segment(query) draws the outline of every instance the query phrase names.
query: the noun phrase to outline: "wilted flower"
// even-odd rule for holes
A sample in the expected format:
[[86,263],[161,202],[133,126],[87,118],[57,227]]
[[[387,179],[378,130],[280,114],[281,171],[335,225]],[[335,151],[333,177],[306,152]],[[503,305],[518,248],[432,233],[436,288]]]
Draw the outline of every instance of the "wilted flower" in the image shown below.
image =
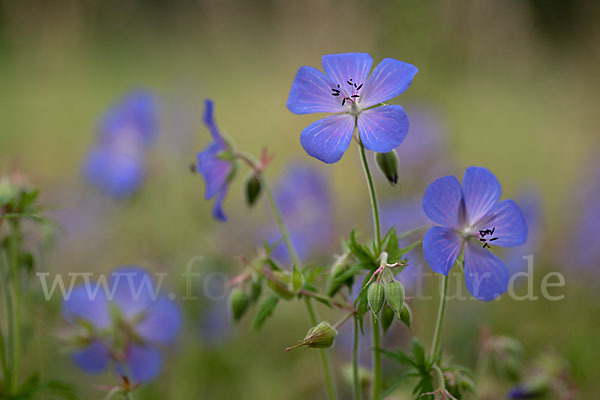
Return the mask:
[[325,74],[313,67],[304,66],[299,69],[292,85],[287,104],[288,109],[296,114],[329,113],[334,114],[309,125],[301,134],[301,143],[308,154],[326,163],[334,163],[340,160],[350,143],[355,126],[358,126],[360,140],[367,149],[381,153],[387,153],[402,143],[408,131],[409,121],[403,109],[400,105],[376,106],[403,93],[410,85],[418,69],[413,65],[389,58],[384,59],[369,76],[373,61],[370,55],[366,53],[329,54],[322,57],[322,64]]
[[503,262],[490,251],[492,246],[513,247],[525,243],[527,236],[527,224],[517,204],[511,200],[499,201],[501,194],[501,187],[495,176],[487,169],[479,167],[468,167],[465,173],[462,187],[455,177],[447,176],[434,181],[427,189],[423,199],[423,208],[428,217],[440,226],[432,227],[425,235],[423,241],[424,258],[435,272],[448,275],[460,253],[464,250],[465,278],[467,287],[473,296],[480,300],[488,301],[497,297],[506,291],[510,275],[508,269]]
[[163,358],[155,345],[170,343],[175,339],[181,324],[181,315],[176,305],[167,298],[157,296],[157,289],[149,273],[140,267],[123,267],[114,271],[109,281],[99,281],[95,286],[88,283],[74,288],[70,295],[63,303],[63,316],[78,329],[78,334],[73,341],[75,348],[72,357],[77,366],[88,373],[98,373],[104,371],[112,362],[120,374],[127,376],[135,382],[145,382],[154,378],[160,370]]
[[143,182],[145,173],[145,154],[148,146],[153,142],[157,132],[156,101],[152,93],[139,91],[132,93],[126,97],[118,104],[109,110],[101,121],[97,144],[89,151],[84,163],[84,173],[86,180],[113,198],[121,198],[129,196],[136,192]]
[[235,166],[230,146],[220,133],[216,125],[213,114],[214,104],[212,101],[207,99],[205,102],[204,121],[205,125],[209,128],[212,138],[212,142],[202,151],[197,156],[197,170],[203,177],[206,183],[205,199],[210,199],[217,196],[213,207],[213,216],[218,220],[225,221],[227,218],[222,208],[222,204],[229,187],[229,185]]

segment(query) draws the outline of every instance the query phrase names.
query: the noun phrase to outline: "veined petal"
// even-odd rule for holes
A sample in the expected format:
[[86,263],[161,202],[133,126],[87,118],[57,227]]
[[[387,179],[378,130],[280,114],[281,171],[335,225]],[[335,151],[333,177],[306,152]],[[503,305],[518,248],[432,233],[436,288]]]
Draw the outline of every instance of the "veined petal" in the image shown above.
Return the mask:
[[402,107],[398,105],[378,107],[363,111],[359,115],[357,120],[358,124],[360,138],[365,147],[370,150],[381,153],[389,152],[400,145],[407,135],[409,124],[408,118]]
[[332,89],[337,88],[337,83],[335,83],[327,76],[320,71],[312,67],[302,66],[298,71],[292,85],[287,104],[288,109],[295,114],[304,114],[322,112],[338,112],[342,110],[341,103],[341,94],[337,96],[333,95]]
[[159,351],[153,347],[147,346],[133,345],[129,347],[127,355],[127,366],[119,365],[117,368],[120,372],[129,375],[127,372],[130,372],[132,379],[135,383],[144,383],[150,381],[155,378],[160,371],[162,363],[162,357]]
[[80,350],[74,352],[71,356],[75,364],[82,370],[88,373],[99,373],[104,371],[108,366],[110,359],[110,355],[108,350],[104,344],[97,340],[95,340],[88,346]]
[[463,190],[468,222],[474,225],[492,209],[497,203],[501,196],[502,189],[500,184],[497,179],[488,169],[480,167],[470,167],[466,169],[463,179]]
[[[322,65],[325,72],[336,85],[339,84],[346,92],[355,83],[358,85],[366,83],[373,61],[371,57],[368,53],[343,53],[339,54],[324,55],[322,58]],[[350,79],[352,79],[352,83],[349,84]]]
[[363,88],[359,102],[361,107],[365,108],[373,106],[395,97],[407,90],[411,83],[418,69],[413,65],[390,58],[386,58],[375,68]]
[[326,163],[334,163],[339,161],[351,142],[355,121],[354,117],[349,114],[340,114],[330,116],[315,122],[303,130],[301,134],[300,140],[303,147],[308,154]]
[[433,227],[428,230],[423,239],[423,250],[425,260],[436,273],[440,273],[447,275],[454,264],[462,248],[462,237],[456,232],[446,228],[440,227]]
[[469,239],[465,245],[464,257],[465,261],[465,279],[467,287],[471,294],[479,300],[488,301],[495,299],[505,292],[507,289],[510,276],[508,269],[501,260],[488,250],[484,248],[478,243]]
[[205,183],[205,198],[209,199],[215,196],[225,183],[232,167],[230,162],[219,158],[218,154],[222,149],[214,143],[197,155],[197,171],[203,176]]
[[181,325],[181,314],[177,305],[173,302],[166,298],[161,298],[152,304],[147,310],[144,318],[136,327],[136,331],[144,340],[152,342],[170,342],[176,337]]
[[476,228],[477,230],[494,229],[494,234],[489,237],[498,239],[489,243],[497,246],[508,247],[520,246],[526,242],[528,231],[527,225],[524,216],[516,203],[512,199],[504,200],[497,204],[492,209],[485,217],[481,219]]
[[464,211],[464,206],[462,202],[463,196],[460,184],[456,178],[452,176],[447,176],[438,179],[430,184],[427,188],[423,200],[423,209],[428,217],[433,221],[443,226],[458,229],[460,228],[462,222]]
[[73,289],[68,299],[63,300],[62,311],[65,318],[71,323],[75,324],[79,319],[87,321],[97,329],[103,329],[109,327],[111,323],[108,304],[105,294],[101,286],[93,285],[89,288],[85,285],[78,286]]

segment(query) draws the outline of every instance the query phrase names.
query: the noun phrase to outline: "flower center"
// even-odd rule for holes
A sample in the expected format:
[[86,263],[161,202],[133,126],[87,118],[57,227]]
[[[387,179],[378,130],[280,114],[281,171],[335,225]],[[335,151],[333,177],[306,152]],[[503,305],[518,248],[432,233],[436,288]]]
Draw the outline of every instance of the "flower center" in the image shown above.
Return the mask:
[[332,96],[341,98],[341,106],[345,106],[347,103],[350,107],[349,112],[352,114],[356,115],[360,112],[360,108],[358,105],[358,101],[360,97],[359,91],[363,88],[363,83],[357,84],[359,83],[354,82],[353,78],[349,78],[344,84],[337,84],[337,87],[331,89],[332,93],[331,94]]

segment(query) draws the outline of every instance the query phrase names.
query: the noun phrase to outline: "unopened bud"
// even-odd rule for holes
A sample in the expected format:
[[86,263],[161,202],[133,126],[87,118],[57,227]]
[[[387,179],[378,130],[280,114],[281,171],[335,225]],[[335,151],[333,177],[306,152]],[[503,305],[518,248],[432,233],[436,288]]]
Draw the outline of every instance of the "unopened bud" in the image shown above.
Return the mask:
[[267,285],[279,296],[284,299],[289,300],[295,297],[294,292],[290,290],[290,286],[291,278],[289,274],[285,272],[281,271],[272,271],[270,276],[267,276]]
[[244,291],[240,289],[235,289],[231,292],[230,299],[230,305],[232,313],[233,318],[236,322],[240,320],[248,309],[250,303],[250,299],[248,295]]
[[336,261],[331,270],[331,272],[327,281],[327,295],[332,298],[345,284],[351,286],[353,282],[353,277],[351,276],[346,279],[340,279],[350,268],[349,260],[350,254],[349,252],[339,257]]
[[387,179],[392,186],[396,185],[398,181],[398,157],[396,152],[397,151],[393,150],[387,153],[376,153],[375,157],[377,165],[382,173]]
[[410,328],[412,324],[412,312],[409,306],[405,303],[404,303],[400,314],[400,318],[402,322]]
[[372,312],[374,317],[377,318],[377,315],[381,309],[384,303],[385,297],[384,292],[384,288],[382,284],[378,282],[373,282],[368,289],[367,297],[369,306]]
[[310,329],[307,334],[305,338],[296,345],[285,349],[288,351],[302,346],[306,346],[308,348],[317,348],[321,349],[328,348],[332,347],[335,341],[335,338],[337,334],[337,330],[331,326],[328,322],[323,321],[316,326]]
[[260,179],[253,172],[247,179],[245,185],[246,202],[249,207],[251,207],[255,204],[259,197],[261,193],[261,183]]
[[401,313],[405,295],[404,293],[404,289],[401,283],[395,280],[385,283],[385,297],[387,302],[389,306],[399,319],[401,318]]
[[391,326],[394,320],[395,316],[395,314],[390,307],[384,307],[382,313],[381,318],[381,322],[383,333],[385,334]]

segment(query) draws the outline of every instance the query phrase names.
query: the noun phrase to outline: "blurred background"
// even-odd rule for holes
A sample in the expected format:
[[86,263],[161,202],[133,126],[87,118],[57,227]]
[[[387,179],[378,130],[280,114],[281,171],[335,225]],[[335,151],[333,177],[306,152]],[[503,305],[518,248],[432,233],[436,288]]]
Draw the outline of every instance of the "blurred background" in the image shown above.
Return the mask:
[[[423,224],[415,218],[424,189],[435,178],[451,174],[460,178],[469,165],[487,166],[503,184],[503,198],[515,198],[524,209],[531,204],[530,241],[525,251],[535,256],[533,286],[537,301],[515,301],[506,297],[490,303],[450,301],[442,342],[458,363],[475,366],[482,331],[521,339],[528,359],[550,352],[564,361],[581,398],[591,400],[600,389],[597,333],[600,326],[599,282],[600,242],[595,229],[600,220],[597,204],[600,193],[598,106],[600,102],[599,4],[590,0],[398,1],[376,2],[317,0],[294,2],[280,0],[162,1],[0,1],[0,159],[3,174],[16,169],[39,188],[48,213],[63,226],[43,256],[42,270],[52,272],[108,272],[118,265],[134,264],[169,273],[168,284],[181,294],[184,288],[179,276],[193,256],[203,257],[195,267],[204,274],[219,271],[231,276],[240,270],[239,256],[250,257],[273,225],[266,205],[249,210],[242,199],[242,179],[236,180],[224,205],[230,220],[222,224],[211,218],[211,202],[204,201],[204,182],[188,168],[211,138],[201,121],[205,97],[215,101],[215,118],[221,130],[241,148],[257,155],[265,145],[276,156],[267,174],[278,186],[290,162],[306,165],[321,174],[330,193],[331,237],[312,255],[315,262],[329,266],[340,249],[339,239],[356,226],[364,240],[371,235],[369,203],[357,149],[354,143],[339,163],[329,166],[307,156],[299,143],[299,134],[316,116],[294,116],[285,107],[293,77],[301,65],[320,67],[321,55],[344,52],[369,52],[375,63],[388,56],[416,65],[420,70],[408,91],[392,101],[405,107],[412,125],[407,139],[400,149],[400,184],[393,188],[378,174],[378,191],[387,210],[384,224],[404,230]],[[315,351],[286,353],[283,349],[304,336],[309,324],[298,303],[283,303],[259,333],[250,330],[251,317],[234,327],[228,322],[227,301],[180,302],[186,320],[177,344],[168,349],[161,376],[142,390],[138,398],[301,399],[323,397],[320,369]],[[97,141],[102,117],[134,89],[152,93],[158,109],[156,139],[143,153],[144,180],[132,195],[114,197],[85,180],[84,165]],[[64,324],[58,297],[47,305],[34,279],[26,315],[30,336],[24,368],[41,370],[42,376],[76,382],[84,398],[103,398],[95,386],[115,383],[112,374],[86,375],[74,366],[57,336]],[[414,332],[429,343],[437,306],[437,276],[424,281],[433,301],[413,302]],[[549,291],[565,298],[559,301],[545,300],[539,288],[546,272],[562,272],[566,285]],[[350,345],[341,340],[332,352],[338,373],[350,358]],[[388,337],[389,347],[406,346],[412,333],[399,325]],[[504,399],[508,385],[490,378],[488,399]],[[386,366],[387,380],[401,373],[400,365]],[[350,393],[342,372],[337,375],[340,393]],[[322,309],[322,317],[334,320],[341,314]],[[514,273],[526,266],[517,254]],[[201,295],[206,290],[201,279],[194,290]],[[527,292],[526,283],[517,292]]]

